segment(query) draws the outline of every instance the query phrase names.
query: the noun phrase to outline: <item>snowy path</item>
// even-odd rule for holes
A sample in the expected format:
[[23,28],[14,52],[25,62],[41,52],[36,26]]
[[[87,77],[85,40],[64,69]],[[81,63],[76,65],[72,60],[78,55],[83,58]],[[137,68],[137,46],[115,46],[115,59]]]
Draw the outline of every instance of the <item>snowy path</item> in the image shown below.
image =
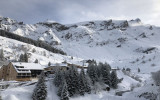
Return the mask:
[[54,85],[53,84],[53,79],[49,79],[47,83],[47,87],[48,93],[47,100],[59,100],[59,98],[56,94],[55,90],[56,90]]

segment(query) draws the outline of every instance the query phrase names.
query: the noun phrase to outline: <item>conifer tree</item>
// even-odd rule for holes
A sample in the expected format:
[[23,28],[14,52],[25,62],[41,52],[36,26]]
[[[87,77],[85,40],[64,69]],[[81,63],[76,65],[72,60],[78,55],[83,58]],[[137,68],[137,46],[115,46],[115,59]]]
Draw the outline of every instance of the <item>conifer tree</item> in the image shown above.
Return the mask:
[[86,77],[85,76],[84,69],[82,67],[79,77],[79,91],[80,95],[84,95],[85,91],[85,85]]
[[96,64],[92,62],[92,63],[89,64],[87,70],[87,72],[91,80],[92,84],[93,84],[98,81],[98,77],[97,73],[96,69],[97,71]]
[[117,76],[116,71],[112,71],[111,74],[111,87],[115,89],[117,88],[118,81],[118,77]]
[[59,69],[58,68],[55,74],[54,81],[53,82],[56,87],[60,87],[59,86],[62,82],[62,75],[63,77],[61,70]]
[[24,55],[22,53],[19,58],[20,63],[21,62],[24,62]]
[[59,87],[57,93],[58,96],[61,97],[62,89],[63,91],[63,86],[65,83],[63,82],[66,82],[65,77],[64,75],[63,77],[64,73],[61,77],[61,80],[62,78],[60,85],[59,83]]
[[51,62],[49,62],[48,65],[49,67],[51,64]]
[[0,51],[0,59],[3,60],[4,58],[4,52],[2,48]]
[[38,63],[38,59],[36,59],[34,63]]
[[85,92],[89,94],[91,93],[91,83],[90,78],[87,73],[85,76],[84,85],[85,83]]
[[36,87],[33,92],[32,97],[33,100],[45,100],[47,96],[47,87],[45,83],[45,76],[44,72],[42,72],[37,83]]
[[28,56],[26,52],[24,55],[24,62],[28,62]]
[[72,82],[73,86],[73,90],[74,94],[78,94],[79,90],[78,92],[79,88],[78,83],[78,72],[77,67],[72,66],[74,67],[72,67],[73,73],[73,78],[72,76],[73,80],[72,78],[73,82],[72,80],[73,84]]
[[61,94],[60,100],[69,100],[69,96],[68,89],[65,79],[64,78],[63,87]]
[[68,89],[69,95],[70,97],[77,93],[78,93],[78,87],[79,89],[78,84],[78,74],[77,67],[76,69],[73,65],[69,70],[67,74],[69,74],[65,76],[67,76],[66,82],[67,80]]
[[102,65],[104,66],[101,67],[101,71],[102,77],[103,82],[109,86],[111,85],[111,81],[110,70],[110,66],[106,63]]

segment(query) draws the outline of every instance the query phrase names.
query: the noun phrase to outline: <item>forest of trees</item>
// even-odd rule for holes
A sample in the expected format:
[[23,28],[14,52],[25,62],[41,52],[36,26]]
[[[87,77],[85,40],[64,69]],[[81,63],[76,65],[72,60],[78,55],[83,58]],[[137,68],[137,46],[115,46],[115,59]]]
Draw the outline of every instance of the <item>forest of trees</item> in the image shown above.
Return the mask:
[[109,64],[105,63],[104,64],[102,63],[97,64],[95,61],[93,61],[88,65],[88,69],[86,70],[85,70],[82,68],[80,72],[78,71],[76,67],[73,66],[68,70],[63,71],[65,70],[58,69],[55,74],[55,77],[53,83],[57,88],[57,94],[60,98],[60,100],[69,100],[69,97],[80,95],[82,95],[82,96],[86,93],[90,94],[91,93],[97,93],[103,90],[107,90],[105,89],[107,88],[111,89],[109,88],[116,89],[117,87],[118,82],[119,84],[119,80],[117,76],[116,71],[111,71],[111,68]]
[[32,40],[32,39],[17,35],[3,30],[0,30],[0,36],[1,36],[13,39],[23,42],[34,45],[35,46],[43,48],[54,53],[58,53],[64,55],[66,55],[66,53],[61,50],[58,49],[53,47],[46,43],[42,41],[40,41]]

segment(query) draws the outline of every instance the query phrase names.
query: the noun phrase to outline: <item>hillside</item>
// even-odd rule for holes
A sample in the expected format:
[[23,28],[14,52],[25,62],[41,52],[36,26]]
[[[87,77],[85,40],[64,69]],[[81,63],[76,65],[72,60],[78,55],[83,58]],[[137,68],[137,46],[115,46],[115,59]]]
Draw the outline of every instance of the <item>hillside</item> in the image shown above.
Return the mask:
[[[38,58],[39,63],[46,66],[49,62],[56,63],[66,61],[74,63],[83,63],[83,60],[94,59],[98,62],[106,62],[110,64],[114,68],[130,68],[132,72],[127,74],[120,70],[117,73],[119,78],[124,78],[124,80],[119,84],[119,88],[108,93],[102,92],[99,94],[86,95],[83,97],[75,98],[71,98],[71,100],[80,100],[84,99],[91,100],[95,99],[106,100],[147,100],[144,98],[138,98],[138,96],[146,92],[153,93],[157,94],[157,86],[150,86],[154,83],[151,77],[151,72],[155,72],[160,70],[160,40],[159,42],[160,34],[160,28],[153,25],[146,25],[142,23],[140,19],[130,20],[131,21],[123,20],[109,20],[91,21],[64,25],[57,22],[39,22],[35,24],[27,24],[8,18],[0,17],[0,29],[7,31],[20,36],[29,38],[38,41],[42,41],[46,43],[51,46],[64,51],[68,55],[63,55],[55,53],[50,52],[45,49],[29,44],[18,41],[0,36],[0,49],[4,49],[4,55],[8,60],[17,61],[21,53],[28,51],[30,55],[29,62],[33,62]],[[26,87],[28,91],[32,91],[33,85],[29,86],[25,85],[17,88],[15,87],[2,92],[2,97],[6,100],[9,98],[15,98],[18,100],[22,98],[19,94],[24,95],[18,92],[19,88],[24,92]],[[51,87],[51,82],[49,78],[46,85],[51,88],[47,91],[49,91],[48,100],[52,98],[51,92],[56,96],[54,87]],[[121,97],[113,95],[118,91],[129,91]],[[31,94],[27,92],[27,96],[28,98]],[[12,93],[6,96],[5,93]],[[141,70],[138,73],[138,67]],[[110,98],[112,99],[105,99]]]
[[[150,67],[155,66],[153,72],[158,67],[155,67],[159,65],[158,60],[160,59],[159,56],[160,41],[158,40],[160,36],[159,32],[160,28],[153,25],[144,25],[140,19],[130,20],[131,21],[123,20],[114,20],[94,21],[82,22],[80,23],[65,25],[55,22],[45,21],[47,22],[40,22],[36,24],[24,24],[23,22],[19,22],[12,19],[8,18],[1,17],[1,29],[9,31],[15,34],[36,40],[40,40],[45,42],[49,44],[54,47],[61,49],[69,55],[71,56],[78,57],[84,59],[94,59],[98,61],[111,63],[110,64],[115,67],[131,67],[134,69],[140,67],[146,71],[148,71],[145,67]],[[149,70],[150,73],[152,70]]]

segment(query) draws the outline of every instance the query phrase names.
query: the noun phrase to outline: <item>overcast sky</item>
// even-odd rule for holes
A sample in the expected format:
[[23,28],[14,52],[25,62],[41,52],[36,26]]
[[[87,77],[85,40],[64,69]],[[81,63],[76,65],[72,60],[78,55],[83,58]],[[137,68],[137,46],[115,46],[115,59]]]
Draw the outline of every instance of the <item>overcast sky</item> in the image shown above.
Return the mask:
[[74,23],[84,21],[95,20],[116,19],[129,19],[127,20],[139,18],[141,19],[143,23],[152,24],[160,26],[160,0],[0,0],[0,16],[9,17],[13,19],[15,19],[19,21],[23,21],[26,23],[36,23],[38,22],[47,20],[47,19],[56,21],[65,24]]

